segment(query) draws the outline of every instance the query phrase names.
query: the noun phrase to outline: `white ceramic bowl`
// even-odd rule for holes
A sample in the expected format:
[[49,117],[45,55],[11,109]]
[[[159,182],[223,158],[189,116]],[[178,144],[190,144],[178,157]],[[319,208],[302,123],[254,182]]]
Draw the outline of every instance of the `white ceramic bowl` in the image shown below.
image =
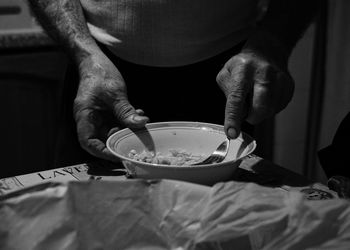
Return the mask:
[[107,141],[107,147],[114,155],[120,159],[130,175],[135,178],[154,179],[173,179],[192,182],[201,184],[210,185],[223,181],[229,180],[243,158],[254,151],[256,147],[256,142],[248,134],[243,133],[236,139],[230,141],[230,146],[229,151],[224,161],[220,163],[197,166],[177,166],[147,163],[135,160],[128,157],[130,151],[135,149],[138,154],[144,150],[148,151],[159,152],[166,155],[172,149],[182,149],[195,155],[210,155],[226,137],[223,126],[214,124],[195,122],[161,122],[159,123],[148,123],[144,129],[135,130],[127,129],[121,130],[111,135]]

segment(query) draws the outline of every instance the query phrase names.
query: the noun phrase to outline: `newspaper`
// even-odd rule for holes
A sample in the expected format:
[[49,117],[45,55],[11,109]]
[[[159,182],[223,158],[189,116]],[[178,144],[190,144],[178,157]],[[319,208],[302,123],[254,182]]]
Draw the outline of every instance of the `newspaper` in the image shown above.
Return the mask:
[[89,168],[88,164],[77,164],[79,165],[70,166],[59,168],[38,172],[22,175],[0,179],[0,195],[3,195],[13,191],[19,190],[27,187],[42,183],[51,182],[60,182],[65,183],[71,181],[99,180],[125,180],[127,176],[123,175],[109,176],[97,175],[93,175],[88,173]]

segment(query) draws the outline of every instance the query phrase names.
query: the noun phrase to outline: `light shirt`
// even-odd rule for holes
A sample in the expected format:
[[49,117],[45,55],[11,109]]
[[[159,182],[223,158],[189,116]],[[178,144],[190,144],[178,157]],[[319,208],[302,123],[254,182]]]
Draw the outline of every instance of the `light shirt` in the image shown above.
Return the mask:
[[179,66],[194,63],[214,56],[234,46],[246,38],[254,25],[258,14],[258,0],[80,0],[92,35],[95,39],[104,44],[117,56],[123,59],[134,63],[153,66]]

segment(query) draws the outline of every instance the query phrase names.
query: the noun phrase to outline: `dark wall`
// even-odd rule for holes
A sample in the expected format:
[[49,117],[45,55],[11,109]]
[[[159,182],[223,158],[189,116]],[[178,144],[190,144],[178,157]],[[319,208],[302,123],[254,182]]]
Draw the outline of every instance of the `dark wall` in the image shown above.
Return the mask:
[[0,147],[0,178],[33,172],[52,168],[52,162],[54,155],[55,142],[57,136],[58,122],[61,104],[61,95],[62,83],[67,61],[65,55],[61,52],[54,49],[40,50],[19,51],[13,50],[0,53],[0,112],[1,116],[0,121],[1,140]]

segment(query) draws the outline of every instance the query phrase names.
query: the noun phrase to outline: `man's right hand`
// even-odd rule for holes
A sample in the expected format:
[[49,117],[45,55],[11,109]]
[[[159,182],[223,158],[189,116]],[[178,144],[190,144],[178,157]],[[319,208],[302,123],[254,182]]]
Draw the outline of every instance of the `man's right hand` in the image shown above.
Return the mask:
[[94,156],[108,160],[115,160],[115,158],[107,149],[105,143],[108,136],[112,133],[124,127],[135,128],[140,128],[145,126],[149,119],[144,115],[142,110],[136,110],[129,102],[127,97],[126,86],[123,78],[119,71],[109,59],[104,54],[100,53],[86,57],[79,64],[80,82],[76,98],[74,102],[74,114],[77,125],[78,138],[81,145],[84,149]]
[[29,0],[30,5],[38,20],[52,38],[64,47],[69,55],[79,67],[80,79],[80,83],[77,95],[74,104],[74,114],[77,125],[77,130],[80,143],[83,148],[91,154],[97,157],[109,160],[116,160],[107,149],[105,145],[106,138],[113,132],[123,127],[137,128],[143,126],[147,123],[148,118],[144,116],[142,110],[135,110],[128,101],[125,83],[119,71],[114,65],[102,52],[91,35],[87,26],[83,9],[79,0]]

